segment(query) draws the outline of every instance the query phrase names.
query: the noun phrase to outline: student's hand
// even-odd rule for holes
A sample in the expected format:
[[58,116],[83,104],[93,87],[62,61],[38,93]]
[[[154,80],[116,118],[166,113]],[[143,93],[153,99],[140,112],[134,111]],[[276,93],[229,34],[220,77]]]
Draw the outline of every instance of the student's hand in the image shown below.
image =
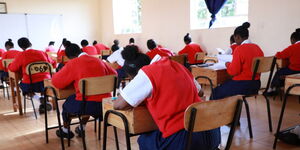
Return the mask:
[[113,108],[116,110],[126,110],[134,108],[133,107],[127,103],[121,95],[117,97],[117,99],[113,101]]

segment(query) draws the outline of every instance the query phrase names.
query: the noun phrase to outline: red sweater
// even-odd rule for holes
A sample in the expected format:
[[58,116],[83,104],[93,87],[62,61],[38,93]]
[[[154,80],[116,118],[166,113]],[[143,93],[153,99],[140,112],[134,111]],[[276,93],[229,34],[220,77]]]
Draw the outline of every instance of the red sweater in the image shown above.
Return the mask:
[[2,60],[7,59],[12,59],[17,57],[21,52],[22,51],[14,50],[10,50],[6,52],[2,55],[2,56],[0,68],[3,69],[4,69],[5,72],[8,72],[7,68],[4,68],[4,64],[3,64]]
[[[80,79],[90,77],[96,77],[115,74],[116,75],[117,75],[116,71],[101,60],[97,58],[91,56],[85,55],[80,56],[80,57],[72,59],[58,72],[53,76],[52,80],[52,84],[56,87],[60,89],[66,88],[68,86],[73,84],[76,90],[76,100],[82,100],[82,94],[80,94],[78,84]],[[87,97],[87,101],[94,101],[101,102],[103,98],[112,96],[110,95],[112,94],[108,93],[106,94],[89,96]]]
[[201,63],[204,61],[195,61],[195,54],[198,52],[203,52],[203,50],[199,47],[201,46],[195,43],[189,43],[191,44],[187,44],[184,48],[183,50],[179,51],[178,55],[179,54],[180,55],[187,54],[189,64],[192,64]]
[[162,57],[174,56],[173,55],[173,53],[169,50],[165,48],[161,48],[157,47],[157,48],[151,50],[146,53],[146,55],[147,55],[152,59],[156,56],[154,55],[158,55],[157,54],[161,56]]
[[7,52],[3,49],[0,49],[0,57],[2,57],[3,53]]
[[142,69],[151,81],[153,89],[151,96],[145,100],[148,109],[150,113],[157,125],[164,138],[168,137],[173,134],[183,129],[184,129],[184,113],[186,109],[190,104],[201,101],[198,95],[197,89],[195,85],[193,76],[185,67],[178,63],[167,58],[162,58],[161,60],[150,65],[143,67]]
[[89,55],[97,55],[98,54],[97,49],[93,46],[85,46],[87,47],[83,47],[82,50],[84,52],[88,54]]
[[232,54],[233,54],[235,50],[238,46],[237,44],[233,44],[230,46],[232,50]]
[[103,44],[97,44],[93,46],[96,48],[97,52],[97,54],[101,55],[101,51],[104,50],[109,50],[109,48]]
[[[264,55],[263,51],[261,49],[258,45],[251,43],[247,44],[243,44],[237,47],[234,53],[233,54],[233,59],[231,63],[227,63],[226,65],[227,67],[227,71],[230,75],[234,76],[233,79],[234,80],[252,80],[252,74],[253,76],[252,67],[253,58],[258,57],[263,57]],[[259,80],[260,78],[260,74],[257,74],[255,78],[255,80]]]
[[289,64],[288,68],[295,71],[300,71],[300,42],[299,41],[298,43],[291,45],[285,49],[281,52],[279,52],[276,54],[276,58],[283,59],[289,59]]
[[[41,51],[30,49],[29,49],[20,53],[9,66],[8,69],[13,72],[20,72],[22,71],[23,78],[22,83],[30,84],[30,80],[29,75],[26,74],[26,66],[31,63],[33,62],[37,62],[42,61],[48,62],[53,65],[54,68],[56,66],[56,62],[51,59],[46,53]],[[50,78],[50,74],[47,72],[43,73],[39,73],[32,75],[33,83],[39,82],[45,80],[43,79],[48,79]]]

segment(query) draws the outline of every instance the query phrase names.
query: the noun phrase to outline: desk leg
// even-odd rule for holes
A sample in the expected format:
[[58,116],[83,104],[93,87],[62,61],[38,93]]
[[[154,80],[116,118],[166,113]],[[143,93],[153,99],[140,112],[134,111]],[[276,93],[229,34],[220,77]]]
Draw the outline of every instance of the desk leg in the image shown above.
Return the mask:
[[17,106],[18,108],[16,101],[16,96],[14,90],[15,85],[14,80],[13,78],[9,78],[11,90],[12,100],[13,108],[14,112],[17,112]]
[[23,115],[23,112],[22,105],[20,92],[19,85],[17,82],[18,81],[15,82],[16,88],[17,99],[19,110],[19,114],[22,115]]

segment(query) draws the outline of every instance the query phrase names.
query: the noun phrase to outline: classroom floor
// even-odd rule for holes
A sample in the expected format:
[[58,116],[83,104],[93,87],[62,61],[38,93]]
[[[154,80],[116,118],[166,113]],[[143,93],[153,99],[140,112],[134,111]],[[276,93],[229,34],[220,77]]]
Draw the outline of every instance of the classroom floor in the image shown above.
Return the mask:
[[[44,115],[38,115],[37,121],[34,117],[31,105],[28,104],[27,114],[19,117],[18,113],[12,111],[12,101],[3,98],[3,93],[0,91],[0,150],[57,150],[61,148],[59,138],[56,137],[55,130],[49,130],[49,144],[46,144],[45,140],[44,125]],[[249,102],[252,120],[254,138],[250,139],[249,137],[245,112],[243,109],[241,120],[241,126],[236,131],[231,148],[233,150],[272,150],[272,146],[274,139],[273,133],[268,132],[268,127],[265,101],[261,95],[256,100],[253,98],[249,99]],[[300,105],[297,97],[291,97],[288,102],[283,123],[283,128],[300,124]],[[102,140],[98,142],[96,134],[93,131],[93,123],[89,123],[87,126],[87,130],[86,134],[87,138],[87,146],[89,150],[98,150],[102,149]],[[275,101],[271,100],[271,107],[273,122],[273,130],[276,130],[281,106],[281,102],[278,97]],[[65,141],[66,150],[75,150],[82,149],[82,142],[80,138],[76,137],[71,140],[71,146],[67,148],[67,142]],[[116,150],[114,141],[113,130],[109,126],[108,137],[108,150]],[[300,147],[291,146],[278,141],[277,150],[300,150]],[[226,142],[229,130],[226,126],[222,128],[222,146],[224,146]],[[124,134],[120,129],[119,132],[120,149],[126,149]],[[55,111],[50,112],[49,120],[50,124],[55,125],[57,121]],[[132,150],[138,150],[137,137],[133,137],[131,140]],[[74,132],[76,125],[71,127]],[[35,106],[39,106],[37,102]]]

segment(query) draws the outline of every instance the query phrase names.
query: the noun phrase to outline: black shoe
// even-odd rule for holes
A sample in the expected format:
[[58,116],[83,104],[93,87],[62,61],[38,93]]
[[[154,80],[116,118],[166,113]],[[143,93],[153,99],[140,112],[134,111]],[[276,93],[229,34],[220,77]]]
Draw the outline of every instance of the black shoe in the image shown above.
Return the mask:
[[[47,111],[51,111],[52,109],[52,107],[51,103],[47,101],[46,103],[46,107]],[[39,98],[41,105],[44,105],[44,97],[40,97],[40,100]]]
[[[69,134],[62,131],[62,134],[61,134],[59,129],[58,130],[56,130],[56,134],[59,137],[67,138],[68,139],[68,136],[71,139],[74,137],[74,133],[71,130],[70,133],[69,133],[70,135],[68,135]],[[70,136],[70,137],[69,136]]]
[[296,134],[289,132],[280,132],[278,136],[278,140],[279,139],[285,143],[293,145],[300,145],[300,140]]
[[265,93],[266,96],[276,96],[280,93],[277,91],[273,91]]
[[45,109],[44,105],[40,104],[39,109],[39,113],[41,114],[45,113]]
[[[79,138],[80,137],[84,136],[82,135],[82,131],[79,127],[81,126],[77,126],[75,129],[75,133],[78,134]],[[83,129],[83,134],[85,134],[85,131]]]

